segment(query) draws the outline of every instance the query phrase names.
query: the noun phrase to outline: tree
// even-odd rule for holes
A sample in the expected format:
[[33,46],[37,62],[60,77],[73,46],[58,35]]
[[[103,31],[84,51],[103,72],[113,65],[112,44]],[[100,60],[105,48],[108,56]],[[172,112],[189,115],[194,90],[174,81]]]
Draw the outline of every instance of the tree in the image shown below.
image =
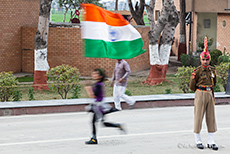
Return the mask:
[[[149,15],[150,23],[150,30],[148,35],[149,37],[149,44],[150,64],[151,66],[149,75],[147,79],[142,83],[145,83],[151,85],[155,85],[167,80],[166,79],[166,73],[167,71],[172,42],[175,31],[175,29],[179,21],[179,16],[175,6],[173,0],[163,0],[163,6],[161,12],[161,14],[158,20],[156,26],[153,19],[153,14],[150,14],[154,11],[155,1],[156,0],[151,0],[150,5],[151,6],[147,6],[147,10]],[[159,37],[161,39],[158,41]]]
[[43,89],[47,90],[49,89],[47,86],[47,80],[46,71],[50,70],[49,69],[49,66],[47,60],[47,53],[48,37],[49,23],[49,19],[51,7],[52,0],[40,0],[40,4],[39,19],[38,26],[35,37],[35,53],[34,57],[35,63],[34,80],[33,85],[35,90],[39,90]]
[[80,8],[80,4],[85,3],[90,3],[98,6],[103,8],[103,4],[99,2],[101,1],[99,0],[77,0],[78,2],[78,8]]
[[63,8],[64,6],[65,10],[63,22],[65,22],[66,16],[67,13],[69,9],[73,9],[75,10],[80,8],[80,4],[83,3],[91,3],[101,7],[104,6],[100,3],[98,2],[101,0],[58,0],[58,3],[61,8]]
[[76,6],[78,2],[74,0],[59,0],[58,3],[59,3],[59,7],[63,8],[64,6],[65,9],[63,22],[65,22],[66,16],[66,15],[68,11],[72,6]]
[[145,0],[140,0],[140,4],[138,7],[138,2],[136,2],[135,9],[136,10],[134,10],[131,0],[128,0],[128,2],[131,14],[132,14],[132,16],[137,24],[138,25],[145,25],[143,18],[144,9],[145,5]]
[[155,1],[156,0],[151,0],[150,3],[150,5],[147,5],[145,4],[146,9],[148,13],[148,18],[150,24],[151,22],[150,27],[150,31],[154,31],[153,30],[155,26],[154,15]]
[[180,61],[180,56],[181,54],[185,54],[187,53],[186,50],[186,34],[185,21],[186,9],[185,11],[186,7],[185,9],[186,5],[185,0],[180,0],[180,37],[178,51],[178,61]]
[[118,10],[118,0],[116,0],[115,3],[115,10]]

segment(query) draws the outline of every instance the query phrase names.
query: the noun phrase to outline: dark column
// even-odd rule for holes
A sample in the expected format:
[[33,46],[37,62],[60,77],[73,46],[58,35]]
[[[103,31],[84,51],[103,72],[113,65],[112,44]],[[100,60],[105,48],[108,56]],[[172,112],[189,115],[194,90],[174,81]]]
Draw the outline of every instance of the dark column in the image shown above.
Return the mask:
[[226,90],[226,94],[230,95],[230,65],[229,63],[229,67],[227,81]]

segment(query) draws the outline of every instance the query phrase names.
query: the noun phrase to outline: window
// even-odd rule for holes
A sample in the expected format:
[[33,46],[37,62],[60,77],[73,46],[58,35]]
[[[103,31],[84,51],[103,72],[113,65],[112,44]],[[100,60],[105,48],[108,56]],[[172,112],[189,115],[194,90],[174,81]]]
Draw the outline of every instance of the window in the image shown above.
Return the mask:
[[223,20],[222,22],[222,26],[225,27],[226,25],[226,20]]
[[204,19],[204,28],[210,28],[211,27],[211,23],[210,19]]

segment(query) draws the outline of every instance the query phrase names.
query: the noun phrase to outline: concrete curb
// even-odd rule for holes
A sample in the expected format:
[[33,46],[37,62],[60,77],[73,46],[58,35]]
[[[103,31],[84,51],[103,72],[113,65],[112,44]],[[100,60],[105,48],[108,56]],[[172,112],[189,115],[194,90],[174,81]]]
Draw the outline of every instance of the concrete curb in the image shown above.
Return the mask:
[[[78,99],[56,100],[51,100],[33,101],[29,101],[9,102],[5,102],[0,104],[0,116],[20,115],[27,114],[36,114],[53,113],[70,112],[74,112],[85,111],[84,107],[94,100],[87,98],[84,99]],[[170,94],[156,95],[152,95],[130,96],[133,97],[136,101],[135,108],[149,108],[158,107],[181,106],[192,106],[194,101],[194,93],[189,93],[191,94]],[[223,92],[216,92],[215,95],[216,101],[216,105],[221,104],[230,104],[230,95],[227,95]],[[113,105],[113,98],[111,97],[106,97],[104,101]],[[128,105],[122,99],[122,108],[124,109],[128,109]]]

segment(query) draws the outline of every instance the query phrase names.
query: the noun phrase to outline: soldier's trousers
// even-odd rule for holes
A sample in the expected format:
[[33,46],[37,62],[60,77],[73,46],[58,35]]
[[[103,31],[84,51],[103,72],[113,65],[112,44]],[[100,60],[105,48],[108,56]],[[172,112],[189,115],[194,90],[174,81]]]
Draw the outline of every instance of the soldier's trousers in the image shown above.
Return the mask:
[[202,127],[202,123],[204,115],[205,113],[206,115],[206,122],[207,128],[209,133],[213,133],[217,131],[215,116],[215,101],[211,91],[204,91],[196,90],[195,94],[194,107],[194,133],[200,133]]

